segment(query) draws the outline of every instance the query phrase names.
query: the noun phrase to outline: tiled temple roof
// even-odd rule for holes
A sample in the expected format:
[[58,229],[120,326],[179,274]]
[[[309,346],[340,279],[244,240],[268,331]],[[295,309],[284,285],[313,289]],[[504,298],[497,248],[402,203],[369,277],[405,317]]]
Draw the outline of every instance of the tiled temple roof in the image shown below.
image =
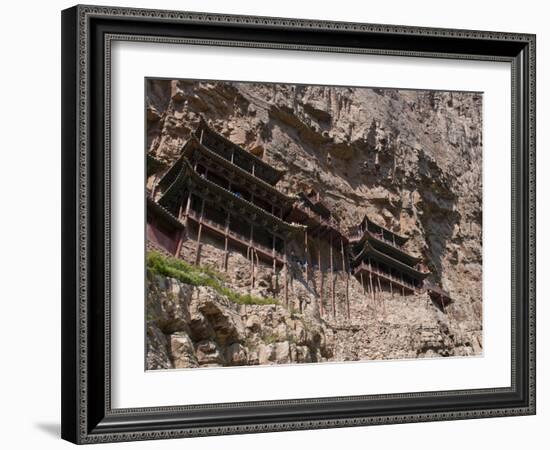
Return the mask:
[[[202,130],[209,136],[233,150],[240,156],[250,161],[256,165],[257,169],[255,175],[256,177],[261,178],[266,182],[274,186],[281,178],[284,175],[285,171],[277,169],[233,142],[211,128],[203,117],[202,115],[195,134],[200,137]],[[204,137],[202,141],[204,142]]]

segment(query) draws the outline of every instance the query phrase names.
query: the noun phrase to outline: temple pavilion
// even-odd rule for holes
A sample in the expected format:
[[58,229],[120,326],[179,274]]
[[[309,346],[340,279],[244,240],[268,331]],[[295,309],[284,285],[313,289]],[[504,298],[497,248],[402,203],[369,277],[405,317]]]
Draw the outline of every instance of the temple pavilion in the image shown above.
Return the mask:
[[407,253],[403,248],[408,238],[387,229],[377,224],[366,215],[349,240],[351,263],[354,275],[360,279],[363,286],[368,286],[373,293],[384,288],[389,290],[393,293],[395,289],[403,295],[415,293],[422,288],[424,279],[429,275],[429,271],[424,271],[421,262],[421,258]]
[[151,190],[152,194],[148,204],[156,204],[148,217],[148,239],[178,257],[180,253],[182,241],[185,237],[178,229],[174,221],[181,223],[187,237],[194,236],[197,242],[194,263],[200,264],[201,245],[205,235],[220,242],[224,249],[223,267],[227,269],[228,253],[234,250],[245,252],[253,265],[262,262],[271,264],[274,270],[284,269],[287,273],[288,253],[288,241],[293,240],[302,241],[305,226],[284,221],[284,216],[291,210],[294,199],[279,191],[275,186],[284,172],[276,169],[246,150],[217,133],[201,118],[197,128],[183,147],[180,157],[162,176]]

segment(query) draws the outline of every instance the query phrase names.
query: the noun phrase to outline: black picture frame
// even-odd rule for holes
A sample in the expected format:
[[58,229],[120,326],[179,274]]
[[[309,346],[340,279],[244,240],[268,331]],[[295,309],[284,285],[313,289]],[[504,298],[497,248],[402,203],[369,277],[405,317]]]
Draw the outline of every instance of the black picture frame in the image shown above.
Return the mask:
[[[524,34],[228,15],[78,5],[62,12],[62,438],[75,443],[90,443],[353,426],[535,414],[535,35]],[[473,390],[287,400],[229,404],[141,408],[120,410],[112,409],[110,398],[110,358],[109,185],[110,181],[109,154],[110,43],[116,39],[179,43],[183,40],[220,45],[359,53],[511,62],[512,71],[512,212],[512,382],[510,387]]]

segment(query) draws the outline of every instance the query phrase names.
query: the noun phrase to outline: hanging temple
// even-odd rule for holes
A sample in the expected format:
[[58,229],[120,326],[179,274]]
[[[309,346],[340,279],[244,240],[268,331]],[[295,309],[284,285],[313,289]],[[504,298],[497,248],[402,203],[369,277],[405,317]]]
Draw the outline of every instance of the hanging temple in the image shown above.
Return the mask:
[[150,244],[179,259],[183,241],[192,238],[196,240],[194,260],[189,262],[200,265],[202,243],[206,234],[218,241],[224,252],[220,266],[227,271],[229,251],[241,251],[251,261],[251,287],[254,287],[254,266],[262,263],[272,267],[273,272],[284,276],[283,301],[288,304],[289,263],[300,268],[307,283],[316,273],[321,272],[321,288],[317,300],[321,316],[326,315],[325,304],[329,304],[333,317],[336,316],[335,284],[331,283],[329,298],[323,299],[323,272],[328,273],[332,281],[336,272],[342,272],[346,280],[345,307],[349,319],[349,279],[354,276],[360,283],[365,293],[374,297],[383,290],[402,296],[425,292],[442,311],[452,300],[446,291],[425,281],[429,272],[421,259],[406,252],[403,247],[408,238],[379,225],[365,216],[361,223],[345,232],[341,230],[330,209],[315,190],[311,189],[294,196],[287,195],[278,190],[276,185],[284,173],[217,133],[202,119],[183,147],[180,157],[165,171],[165,165],[151,155],[147,155],[147,239]]

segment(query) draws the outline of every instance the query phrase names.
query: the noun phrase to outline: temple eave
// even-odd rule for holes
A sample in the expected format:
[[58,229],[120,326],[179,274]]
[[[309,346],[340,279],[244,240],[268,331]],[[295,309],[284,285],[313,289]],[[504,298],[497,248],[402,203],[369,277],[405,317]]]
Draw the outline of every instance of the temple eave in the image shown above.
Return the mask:
[[197,137],[195,135],[187,141],[182,152],[182,157],[191,157],[192,151],[197,150],[204,154],[206,158],[214,160],[219,164],[223,166],[228,170],[244,178],[249,182],[253,183],[261,189],[268,191],[270,195],[275,195],[281,203],[288,204],[292,202],[292,198],[279,191],[272,185],[262,179],[235,165],[226,159],[206,147],[205,145],[201,144]]
[[286,222],[242,198],[238,197],[233,193],[202,177],[190,166],[188,160],[184,159],[182,170],[176,179],[159,200],[161,204],[184,183],[192,187],[202,187],[207,192],[212,191],[218,194],[228,200],[228,204],[232,204],[237,205],[231,208],[233,210],[243,208],[258,216],[268,220],[274,227],[278,228],[283,232],[291,233],[302,232],[306,228],[300,225],[292,224]]
[[274,185],[281,179],[285,172],[285,171],[273,167],[264,161],[240,146],[234,143],[227,138],[210,127],[202,115],[201,114],[199,124],[196,131],[199,133],[203,131],[226,145],[230,148],[234,149],[242,156],[252,161],[260,166],[264,170],[267,181],[269,184]]
[[388,265],[394,269],[402,272],[416,279],[421,280],[425,279],[429,274],[429,272],[422,272],[390,256],[378,251],[370,246],[365,246],[362,252],[356,257],[356,261],[360,260],[361,264],[365,257],[370,257],[375,260]]

